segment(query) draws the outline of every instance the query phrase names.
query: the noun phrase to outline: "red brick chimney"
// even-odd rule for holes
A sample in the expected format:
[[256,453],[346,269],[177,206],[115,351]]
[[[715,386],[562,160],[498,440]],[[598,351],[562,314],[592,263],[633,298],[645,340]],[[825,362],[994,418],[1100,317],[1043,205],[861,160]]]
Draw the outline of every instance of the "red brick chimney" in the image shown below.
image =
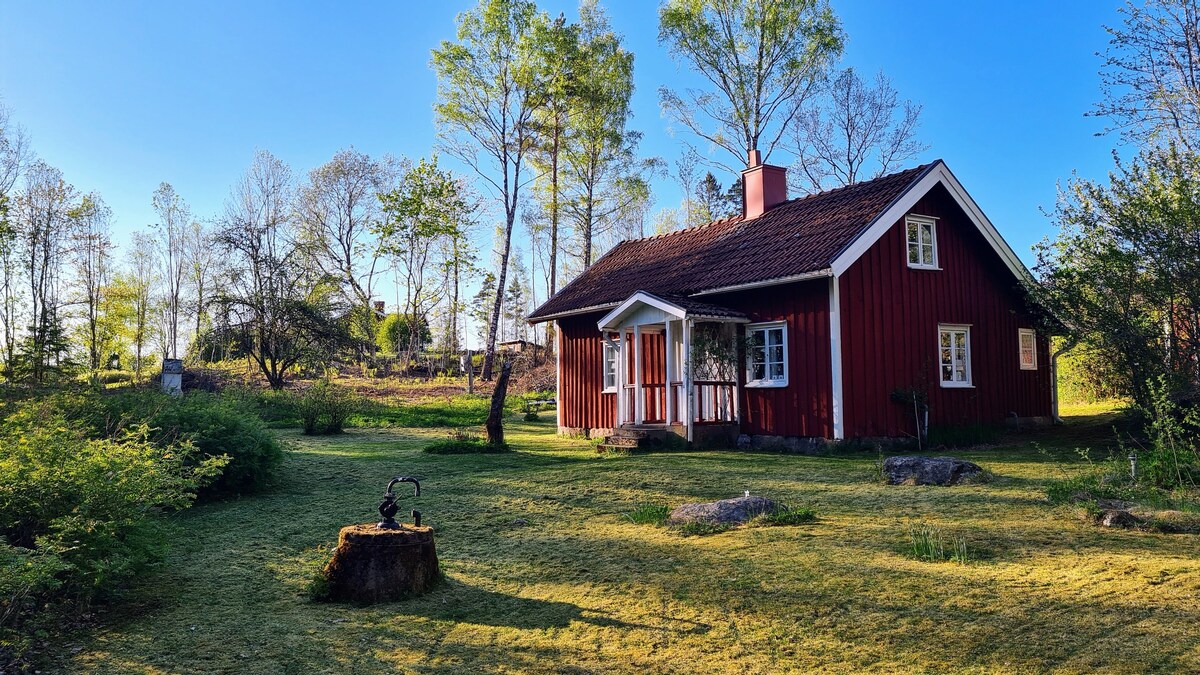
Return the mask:
[[756,149],[750,149],[748,167],[742,171],[743,189],[743,213],[746,220],[756,218],[771,208],[787,200],[786,167],[762,164],[760,152]]

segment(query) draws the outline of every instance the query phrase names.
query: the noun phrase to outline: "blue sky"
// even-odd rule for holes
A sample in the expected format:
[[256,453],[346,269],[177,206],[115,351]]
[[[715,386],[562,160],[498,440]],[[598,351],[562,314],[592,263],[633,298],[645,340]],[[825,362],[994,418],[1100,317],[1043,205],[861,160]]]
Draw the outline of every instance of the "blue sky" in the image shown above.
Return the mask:
[[[99,191],[116,213],[118,242],[126,242],[130,231],[153,222],[150,195],[161,180],[171,182],[201,218],[217,215],[229,190],[259,147],[277,154],[299,174],[328,160],[337,149],[351,145],[370,154],[428,155],[434,143],[433,111],[436,80],[428,65],[430,48],[454,35],[454,15],[474,4],[464,1],[420,2],[23,2],[0,0],[0,96],[32,138],[34,150],[83,191]],[[1115,137],[1094,137],[1104,122],[1083,115],[1101,96],[1096,52],[1107,46],[1102,23],[1117,23],[1117,0],[985,3],[946,1],[911,3],[832,0],[849,37],[843,63],[871,73],[882,68],[902,95],[925,105],[920,136],[931,148],[920,160],[943,157],[1014,248],[1029,263],[1031,245],[1052,231],[1041,209],[1052,207],[1057,183],[1075,172],[1101,179],[1110,167]],[[691,73],[677,67],[657,42],[657,3],[646,0],[608,0],[612,23],[636,57],[633,126],[644,133],[643,153],[674,161],[683,147],[659,113],[656,92],[660,85],[700,84]],[[681,195],[666,179],[656,186],[657,208],[677,206]],[[574,16],[575,2],[542,1],[542,10]]]

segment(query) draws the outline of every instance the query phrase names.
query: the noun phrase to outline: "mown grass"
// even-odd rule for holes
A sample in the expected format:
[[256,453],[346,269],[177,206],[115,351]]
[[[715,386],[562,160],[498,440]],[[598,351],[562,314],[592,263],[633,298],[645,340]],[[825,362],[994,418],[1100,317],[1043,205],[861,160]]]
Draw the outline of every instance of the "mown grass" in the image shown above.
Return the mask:
[[[1196,537],[1098,529],[1045,500],[1045,483],[1075,456],[1065,447],[1042,454],[1025,443],[956,453],[994,472],[992,483],[952,488],[884,486],[874,479],[873,457],[812,457],[746,453],[694,452],[597,457],[587,442],[557,438],[551,422],[511,423],[508,434],[514,453],[439,457],[420,450],[443,432],[412,429],[353,429],[344,436],[312,438],[285,432],[296,448],[285,462],[280,489],[255,498],[199,506],[180,515],[181,533],[165,565],[135,589],[129,601],[101,615],[98,625],[64,636],[50,653],[50,670],[118,673],[199,672],[276,673],[341,672],[749,672],[1195,672],[1200,670],[1200,562]],[[396,473],[420,477],[424,496],[400,506],[419,509],[435,528],[444,581],[431,594],[407,601],[369,607],[311,602],[305,589],[344,524],[372,521],[383,486]],[[625,516],[645,504],[670,505],[735,496],[747,489],[821,514],[803,527],[737,528],[713,537],[682,537],[668,529],[638,525]],[[928,523],[985,547],[989,555],[967,566],[914,561],[907,552],[913,522]]]

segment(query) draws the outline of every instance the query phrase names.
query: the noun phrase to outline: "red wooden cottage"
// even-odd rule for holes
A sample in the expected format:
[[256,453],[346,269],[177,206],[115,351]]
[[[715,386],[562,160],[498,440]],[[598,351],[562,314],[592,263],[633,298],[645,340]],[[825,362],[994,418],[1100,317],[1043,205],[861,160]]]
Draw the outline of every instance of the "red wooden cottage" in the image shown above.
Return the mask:
[[785,168],[761,164],[755,150],[743,175],[744,214],[676,232],[621,243],[531,314],[531,322],[555,321],[558,359],[558,424],[561,432],[603,434],[621,426],[660,426],[699,443],[725,443],[743,433],[761,442],[915,435],[918,426],[909,397],[915,393],[928,404],[928,426],[999,425],[1014,419],[1049,420],[1053,406],[1048,339],[1035,330],[1035,309],[1021,283],[1030,274],[942,160],[851,186],[788,201]]

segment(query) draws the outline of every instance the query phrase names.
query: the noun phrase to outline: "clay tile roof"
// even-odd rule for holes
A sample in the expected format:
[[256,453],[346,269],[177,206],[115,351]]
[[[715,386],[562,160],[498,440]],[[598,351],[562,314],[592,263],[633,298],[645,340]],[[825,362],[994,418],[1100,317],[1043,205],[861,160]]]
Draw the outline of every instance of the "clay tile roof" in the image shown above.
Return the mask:
[[620,243],[531,314],[530,321],[542,320],[563,313],[615,305],[640,290],[674,301],[707,290],[772,280],[823,270],[883,212],[934,166],[935,162],[868,181],[788,201],[747,222],[738,216],[670,233]]
[[659,295],[658,297],[679,307],[690,314],[712,317],[745,318],[746,314],[739,311],[685,297],[672,295]]

